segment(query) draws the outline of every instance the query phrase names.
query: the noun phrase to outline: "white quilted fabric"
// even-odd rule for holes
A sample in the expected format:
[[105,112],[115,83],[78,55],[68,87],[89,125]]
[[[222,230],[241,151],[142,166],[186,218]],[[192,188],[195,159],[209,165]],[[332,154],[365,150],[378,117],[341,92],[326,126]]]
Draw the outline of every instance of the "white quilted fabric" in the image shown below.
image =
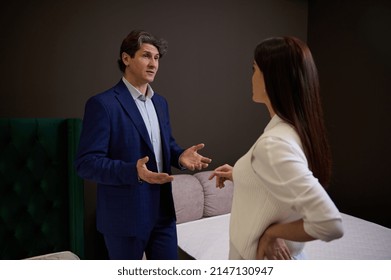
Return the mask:
[[[319,240],[306,243],[305,252],[308,259],[323,260],[391,260],[391,229],[383,227],[377,224],[360,219],[346,214],[342,214],[344,228],[345,234],[341,239],[332,241],[327,243]],[[195,259],[210,260],[224,260],[228,258],[229,244],[229,222],[230,214],[222,215],[189,222],[177,225],[179,247],[186,253]]]

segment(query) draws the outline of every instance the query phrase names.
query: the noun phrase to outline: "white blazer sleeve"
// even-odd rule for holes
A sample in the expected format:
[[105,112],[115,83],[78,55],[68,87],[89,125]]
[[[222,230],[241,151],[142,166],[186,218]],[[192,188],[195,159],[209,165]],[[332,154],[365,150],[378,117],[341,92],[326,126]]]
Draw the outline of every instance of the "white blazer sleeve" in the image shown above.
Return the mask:
[[315,238],[328,241],[341,237],[343,233],[341,216],[337,208],[322,186],[309,169],[306,157],[301,148],[295,141],[289,142],[278,137],[269,136],[261,138],[254,148],[252,159],[252,167],[257,175],[272,195],[298,213],[302,216],[304,223],[304,230],[310,235]]

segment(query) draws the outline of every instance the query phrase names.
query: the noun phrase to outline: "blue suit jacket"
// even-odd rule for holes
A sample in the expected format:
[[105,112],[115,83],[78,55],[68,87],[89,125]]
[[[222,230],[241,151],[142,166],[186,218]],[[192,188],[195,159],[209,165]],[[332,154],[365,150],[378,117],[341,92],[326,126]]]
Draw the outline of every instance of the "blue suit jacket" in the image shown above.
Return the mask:
[[[75,163],[78,174],[83,178],[97,183],[97,228],[102,233],[123,236],[136,236],[143,237],[154,225],[159,215],[163,215],[175,217],[175,212],[170,183],[163,185],[152,185],[145,182],[139,182],[136,167],[137,160],[146,156],[149,156],[148,169],[157,173],[157,167],[152,145],[145,125],[137,107],[125,84],[121,80],[116,86],[102,93],[92,97],[86,103],[81,136],[77,155]],[[161,96],[155,93],[152,99],[159,121],[163,153],[163,172],[171,173],[171,165],[179,168],[178,158],[183,151],[176,143],[171,133],[167,101]]]

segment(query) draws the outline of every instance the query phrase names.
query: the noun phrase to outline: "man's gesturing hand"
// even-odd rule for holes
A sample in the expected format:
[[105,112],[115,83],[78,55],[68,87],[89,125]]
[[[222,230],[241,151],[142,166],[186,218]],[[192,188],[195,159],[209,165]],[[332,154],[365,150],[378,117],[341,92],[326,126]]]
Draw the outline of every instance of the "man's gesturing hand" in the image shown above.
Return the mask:
[[202,144],[198,144],[191,147],[185,150],[182,154],[179,159],[179,163],[184,167],[192,171],[196,170],[194,169],[200,170],[204,168],[207,168],[209,164],[212,160],[209,158],[203,156],[198,153],[198,150],[202,149],[206,145]]
[[137,161],[137,165],[136,165],[139,178],[144,181],[151,184],[162,184],[170,182],[174,180],[174,177],[166,173],[160,173],[149,171],[146,165],[146,164],[149,160],[149,156],[145,156],[147,157],[142,158]]

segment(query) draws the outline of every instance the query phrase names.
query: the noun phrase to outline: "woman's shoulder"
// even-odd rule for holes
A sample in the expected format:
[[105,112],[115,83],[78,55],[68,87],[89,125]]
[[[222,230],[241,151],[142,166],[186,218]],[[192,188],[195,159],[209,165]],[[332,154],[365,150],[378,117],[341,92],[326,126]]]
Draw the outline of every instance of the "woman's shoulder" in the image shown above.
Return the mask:
[[300,139],[296,131],[293,126],[280,118],[276,115],[277,116],[274,116],[265,129],[264,133],[261,135],[260,139],[262,139],[269,138],[286,142],[300,142]]
[[305,158],[301,141],[299,136],[295,130],[291,125],[284,121],[280,119],[273,119],[266,128],[264,133],[260,136],[258,140],[254,145],[252,150],[253,156],[262,157],[265,161],[273,160],[277,155],[281,155],[294,154],[303,158]]

